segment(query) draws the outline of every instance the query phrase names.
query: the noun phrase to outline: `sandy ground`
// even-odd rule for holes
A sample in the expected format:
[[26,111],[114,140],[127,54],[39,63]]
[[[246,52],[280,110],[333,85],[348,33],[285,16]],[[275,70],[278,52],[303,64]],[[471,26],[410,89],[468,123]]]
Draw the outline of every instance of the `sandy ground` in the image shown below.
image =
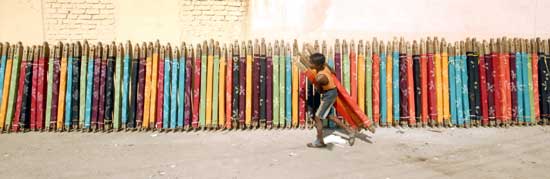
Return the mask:
[[[376,135],[367,134],[352,147],[345,144],[331,144],[325,149],[313,149],[305,147],[305,143],[311,141],[314,135],[314,130],[282,130],[224,131],[210,131],[175,133],[133,132],[107,133],[36,133],[4,134],[0,135],[0,178],[247,178],[379,178],[383,179],[408,178],[550,178],[550,127],[531,127],[456,129],[378,129]],[[344,135],[336,130],[335,134]]]

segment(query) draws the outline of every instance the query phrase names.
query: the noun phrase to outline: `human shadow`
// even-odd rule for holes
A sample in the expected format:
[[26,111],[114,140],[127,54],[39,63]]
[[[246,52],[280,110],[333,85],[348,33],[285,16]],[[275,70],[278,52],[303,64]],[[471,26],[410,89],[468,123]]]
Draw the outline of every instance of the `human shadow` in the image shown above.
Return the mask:
[[[350,138],[346,131],[342,129],[324,129],[323,132],[324,136],[322,137],[326,137],[330,135],[334,135],[339,136],[347,140],[351,139]],[[364,142],[371,144],[373,144],[372,140],[371,142],[372,137],[360,131],[360,132],[357,133],[356,138]]]

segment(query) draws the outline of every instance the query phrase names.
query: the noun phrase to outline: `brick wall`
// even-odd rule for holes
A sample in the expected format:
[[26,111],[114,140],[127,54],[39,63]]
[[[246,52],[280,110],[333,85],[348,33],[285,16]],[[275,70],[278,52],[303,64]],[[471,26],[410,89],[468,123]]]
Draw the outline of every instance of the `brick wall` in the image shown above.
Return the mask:
[[[0,41],[35,43],[46,41],[90,39],[106,41],[115,40],[150,41],[158,39],[164,42],[178,43],[183,41],[195,43],[208,38],[215,38],[223,42],[238,39],[248,39],[252,37],[264,37],[268,39],[295,39],[301,40],[324,39],[331,41],[335,38],[368,38],[376,36],[380,39],[390,39],[395,36],[404,36],[408,39],[416,39],[429,35],[443,36],[451,41],[474,35],[480,38],[486,38],[506,35],[519,37],[550,36],[550,22],[544,19],[550,15],[550,1],[526,0],[522,1],[504,0],[497,8],[487,9],[481,7],[491,6],[491,2],[470,0],[460,1],[429,1],[423,0],[401,1],[378,1],[350,0],[345,2],[324,0],[150,0],[0,0]],[[509,28],[500,28],[508,22],[520,22],[523,24]],[[503,19],[492,15],[502,12],[514,12]],[[389,13],[383,7],[393,7],[393,11],[402,13]],[[467,5],[479,3],[474,8]],[[450,18],[455,23],[447,23]],[[428,12],[424,9],[436,9]],[[447,7],[455,7],[449,11]]]
[[[222,41],[230,41],[238,39],[246,38],[247,28],[247,20],[248,0],[163,0],[157,2],[162,4],[176,5],[177,16],[176,21],[163,21],[162,18],[170,15],[151,13],[150,12],[159,12],[163,10],[162,6],[154,7],[156,2],[142,2],[147,3],[146,7],[137,7],[134,11],[149,11],[146,15],[140,16],[124,14],[128,11],[117,11],[117,6],[126,6],[141,2],[131,0],[45,0],[43,6],[44,39],[48,41],[70,41],[86,39],[92,41],[99,40],[103,41],[120,40],[131,40],[135,41],[155,39],[147,35],[154,36],[170,36],[177,40],[191,41],[196,43],[207,39],[212,38]],[[154,25],[140,20],[150,16],[158,16],[159,20],[163,23],[163,27],[176,28],[179,34],[160,34],[149,33],[155,31]],[[141,28],[144,32],[134,36],[128,37],[123,34],[131,28],[119,26],[116,20],[117,16],[124,16],[125,22],[118,22],[124,26],[133,26],[137,27],[145,25],[150,25],[146,28]],[[126,10],[130,8],[133,12],[135,7],[124,7]],[[124,39],[118,39],[117,32]]]
[[226,1],[214,0],[205,0],[201,1],[193,0],[186,0],[178,2],[181,9],[179,13],[181,19],[182,31],[181,37],[184,39],[189,39],[193,41],[200,40],[204,40],[210,38],[218,39],[224,41],[233,41],[231,40],[246,38],[247,30],[247,16],[248,2],[245,0],[230,0]]
[[43,21],[45,32],[45,39],[48,41],[68,41],[88,39],[92,41],[97,40],[105,40],[109,41],[115,38],[113,31],[115,26],[115,9],[112,0],[45,0],[43,7],[44,14]]

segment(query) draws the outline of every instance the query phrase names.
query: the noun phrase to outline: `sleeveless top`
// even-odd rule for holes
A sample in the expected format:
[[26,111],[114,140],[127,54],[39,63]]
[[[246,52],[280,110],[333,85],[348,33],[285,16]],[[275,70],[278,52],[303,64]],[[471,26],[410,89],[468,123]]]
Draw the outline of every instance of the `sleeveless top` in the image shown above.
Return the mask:
[[334,82],[334,79],[332,75],[333,75],[329,68],[325,66],[323,70],[319,71],[315,70],[312,71],[316,72],[315,75],[316,76],[320,74],[321,74],[325,75],[328,79],[328,83],[321,88],[325,91],[327,91],[336,88],[336,86]]

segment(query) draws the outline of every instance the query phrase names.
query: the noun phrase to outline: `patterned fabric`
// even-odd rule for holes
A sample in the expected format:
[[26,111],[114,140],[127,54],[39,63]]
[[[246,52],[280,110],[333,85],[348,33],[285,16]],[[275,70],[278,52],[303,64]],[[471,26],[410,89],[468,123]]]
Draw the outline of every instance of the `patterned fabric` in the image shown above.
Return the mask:
[[399,76],[398,74],[399,80],[399,99],[404,99],[400,101],[399,100],[400,120],[406,121],[410,118],[409,114],[409,110],[408,95],[409,97],[408,88],[408,81],[407,74],[408,76],[407,69],[407,58],[405,53],[401,53],[400,55],[399,53]]
[[[200,103],[199,110],[199,124],[201,128],[205,128],[206,126],[206,122],[207,118],[206,113],[207,115],[207,102],[208,104],[207,97],[207,67],[208,65],[207,54],[203,54],[201,55],[200,64],[200,93],[198,90],[197,93],[200,94],[200,99],[196,102]],[[208,47],[204,47],[202,48],[206,48]]]
[[[14,132],[18,131],[19,127],[25,128],[31,124],[35,127],[35,121],[30,121],[31,115],[31,110],[30,106],[31,104],[32,82],[33,63],[32,59],[28,60],[25,60],[21,62],[19,77],[18,82],[18,89],[16,102],[15,113],[12,130]],[[8,122],[6,125],[7,126],[11,125]]]
[[218,98],[218,105],[217,109],[218,113],[218,116],[214,116],[218,118],[218,121],[217,126],[213,126],[215,127],[224,128],[226,120],[226,113],[225,109],[226,101],[226,87],[225,82],[227,77],[226,70],[226,60],[225,51],[224,53],[225,47],[222,52],[222,56],[220,56],[219,61],[218,88],[217,92]]
[[233,91],[234,86],[233,77],[233,54],[227,53],[226,55],[226,59],[224,59],[226,62],[226,68],[225,75],[226,73],[225,88],[225,97],[226,101],[225,108],[226,106],[225,112],[225,116],[226,120],[224,126],[225,124],[225,128],[231,128],[233,120],[233,107],[234,109],[233,102],[234,101],[233,97],[234,89]]
[[438,116],[437,109],[437,100],[436,79],[436,74],[435,67],[436,69],[435,63],[434,54],[429,53],[431,54],[428,54],[428,93],[432,95],[428,95],[428,100],[429,98],[428,105],[429,115],[431,120],[436,120]]
[[206,92],[205,103],[206,107],[205,118],[205,126],[201,126],[204,127],[209,128],[212,126],[213,98],[213,85],[214,73],[213,69],[214,63],[214,58],[212,53],[211,55],[209,51],[206,62],[207,66],[206,73],[202,73],[207,75],[206,76],[206,84],[205,91],[200,90],[202,91],[200,92]]
[[265,104],[266,102],[265,110],[266,114],[267,126],[271,126],[273,122],[273,114],[279,114],[274,111],[273,102],[274,92],[273,83],[274,85],[273,79],[274,75],[273,68],[273,63],[272,56],[267,56],[266,59],[266,76],[265,80],[266,84],[265,90],[266,88],[266,99]]
[[145,86],[144,97],[143,120],[141,125],[143,129],[148,129],[150,124],[150,116],[151,96],[151,90],[152,84],[154,84],[152,80],[153,66],[152,68],[153,61],[152,57],[149,53],[151,47],[148,47],[147,50],[148,51],[147,56],[145,60],[146,62],[146,66],[144,70],[145,72],[145,77],[144,82]]
[[450,115],[450,120],[454,126],[458,124],[458,109],[457,100],[460,98],[457,96],[458,90],[460,88],[456,88],[458,87],[456,78],[458,74],[455,67],[456,67],[456,63],[455,56],[449,56],[448,61],[448,66],[449,71],[448,71],[450,79],[449,81],[449,85],[450,111],[451,117]]
[[113,121],[114,100],[114,77],[113,79],[115,68],[115,61],[114,57],[110,57],[107,59],[106,74],[105,72],[106,77],[105,86],[105,93],[104,98],[105,104],[104,119],[104,124],[109,126],[112,125]]
[[[423,107],[422,100],[422,88],[421,77],[422,79],[421,72],[421,56],[419,55],[414,55],[412,56],[413,60],[413,67],[414,87],[414,94],[415,118],[416,121],[421,121],[422,117],[422,105]],[[450,73],[449,76],[451,76]]]
[[252,124],[258,125],[260,116],[260,108],[264,106],[260,102],[261,100],[261,94],[260,90],[262,81],[260,81],[263,75],[261,73],[261,62],[259,54],[253,54],[253,58],[252,65],[253,63],[252,74],[252,91],[251,89],[252,95]]
[[245,101],[242,101],[244,105],[242,109],[246,112],[244,114],[245,119],[244,122],[239,126],[243,127],[247,127],[247,128],[251,126],[253,110],[253,91],[252,93],[253,87],[253,75],[254,63],[252,55],[248,54],[246,56],[246,64],[245,69],[246,75],[242,75],[244,76],[246,80],[244,84],[245,86],[245,91],[243,95],[245,95]]
[[[75,126],[78,126],[79,122],[79,114],[80,94],[79,90],[80,88],[80,65],[81,61],[80,56],[75,56],[74,58],[73,56],[72,67],[72,71],[71,75],[72,75],[71,102],[70,110],[71,112],[70,118],[71,120],[71,124]],[[116,108],[114,109],[118,109],[120,108]]]
[[237,125],[241,118],[240,110],[240,97],[241,87],[240,82],[243,77],[239,74],[245,70],[239,70],[243,68],[241,67],[240,66],[241,62],[238,53],[234,53],[232,57],[232,108],[232,112],[231,116],[233,125]]
[[240,78],[239,85],[239,94],[237,95],[239,98],[239,116],[239,125],[241,128],[245,126],[245,118],[246,118],[245,114],[246,108],[245,110],[246,104],[246,87],[247,81],[248,67],[246,66],[250,66],[247,62],[246,57],[241,56],[239,59],[240,59],[240,64],[233,68],[240,67],[239,72],[239,80]]
[[392,55],[389,51],[387,55],[386,53],[386,83],[386,98],[387,104],[385,108],[386,114],[387,115],[386,122],[388,126],[392,125],[393,123],[393,95],[393,89],[392,91],[393,77],[392,67],[393,65]]
[[[130,99],[129,101],[130,87],[131,84],[130,79],[130,71],[131,66],[130,57],[131,49],[125,49],[128,51],[125,51],[122,63],[123,67],[117,66],[115,67],[119,70],[122,69],[122,83],[121,81],[122,86],[117,88],[121,90],[117,94],[121,95],[120,98],[114,101],[120,101],[121,105],[121,119],[122,127],[127,127],[129,121],[128,118],[129,113],[128,112]],[[117,65],[121,65],[117,61]],[[130,93],[134,95],[136,93]],[[85,74],[80,74],[83,75]],[[117,106],[119,105],[114,105]]]
[[[272,80],[272,100],[271,100],[273,104],[272,107],[272,122],[271,124],[276,127],[280,126],[279,125],[279,120],[282,115],[281,116],[280,109],[280,93],[281,89],[280,82],[280,67],[279,56],[278,54],[274,54],[270,59],[268,55],[268,65],[271,60],[272,64],[272,76],[271,74]],[[268,125],[270,124],[268,119]],[[269,71],[269,65],[268,69]]]
[[[535,122],[542,117],[541,112],[540,103],[544,101],[544,99],[542,100],[538,98],[540,98],[542,93],[540,89],[540,79],[544,78],[543,76],[539,76],[538,72],[542,70],[538,69],[546,67],[547,63],[546,62],[544,67],[537,64],[539,63],[532,63],[532,69],[533,99],[533,104],[530,106],[533,106],[534,110],[534,117],[531,121],[531,122]],[[535,52],[536,53],[532,53],[532,57],[533,61],[538,61],[542,60],[545,62],[549,59],[548,58],[545,54],[542,53],[538,54]],[[546,113],[545,119],[546,118],[550,117],[550,116],[546,115],[549,113]]]
[[[172,64],[170,58],[164,58],[162,65],[163,73],[162,79],[163,83],[162,98],[159,99],[159,101],[163,100],[162,104],[162,108],[161,113],[162,111],[162,128],[175,128],[170,126],[176,121],[172,122],[171,119],[171,112],[170,107],[171,109],[170,99],[172,95],[170,95],[171,88],[170,83],[171,85],[171,68]],[[159,68],[161,68],[160,65]]]
[[[196,126],[198,121],[196,119],[198,108],[197,110],[198,103],[194,101],[195,89],[195,84],[199,84],[197,78],[193,78],[194,76],[194,67],[193,65],[195,60],[192,55],[192,49],[188,53],[186,59],[182,50],[182,56],[180,59],[180,70],[179,74],[180,78],[179,91],[180,96],[179,99],[180,101],[178,109],[180,111],[182,110],[181,106],[183,106],[183,112],[178,112],[178,127],[182,126],[187,127],[191,126],[192,127]],[[184,84],[181,84],[183,80]],[[181,96],[183,92],[183,98]]]
[[[444,121],[449,121],[450,117],[450,104],[449,97],[450,99],[449,88],[449,76],[448,53],[446,52],[442,52],[441,55],[441,68],[442,88],[442,92],[443,104],[442,102],[443,108],[443,116],[442,116]],[[477,72],[478,71],[474,72],[477,73]]]
[[64,102],[65,100],[64,119],[64,124],[66,129],[70,128],[71,124],[71,117],[72,109],[71,111],[72,103],[72,96],[73,74],[73,67],[72,62],[73,64],[73,57],[71,53],[68,58],[67,66],[66,81],[66,86],[65,95]]
[[[192,127],[196,129],[197,128],[199,127],[201,110],[200,111],[201,103],[201,88],[203,85],[203,78],[201,75],[201,71],[203,70],[203,66],[201,62],[201,57],[203,57],[199,54],[195,54],[195,56],[193,66],[193,84],[192,89],[193,87],[192,96],[193,94],[192,117]],[[197,48],[197,52],[200,52],[200,48]]]
[[524,92],[523,96],[525,103],[525,116],[523,120],[523,122],[530,122],[531,119],[535,117],[535,108],[538,108],[538,106],[533,106],[534,102],[533,100],[534,98],[533,94],[534,90],[533,78],[533,74],[539,72],[533,71],[532,70],[532,65],[533,63],[537,64],[538,60],[531,61],[531,54],[525,53],[521,53],[522,57],[521,57],[523,62],[522,67],[522,75],[524,86]]
[[462,96],[462,110],[464,115],[464,119],[458,124],[470,124],[470,114],[469,103],[468,96],[469,98],[468,91],[468,81],[467,63],[467,59],[465,54],[461,54],[463,55],[460,55],[460,61],[461,65],[460,67],[461,73],[460,77],[463,79],[461,79],[462,89],[461,88]]
[[[129,95],[129,105],[127,113],[127,125],[126,123],[127,128],[137,128],[136,124],[137,108],[138,103],[137,100],[137,96],[139,96],[138,91],[138,82],[140,77],[139,74],[140,67],[139,62],[139,58],[136,53],[136,55],[131,61],[130,70],[130,79],[129,90],[130,88]],[[122,98],[125,99],[127,98]]]
[[259,78],[256,90],[257,91],[259,92],[258,99],[257,100],[258,104],[257,109],[259,106],[259,111],[258,115],[259,123],[265,125],[267,117],[267,106],[266,102],[267,98],[267,92],[266,88],[267,82],[266,80],[267,76],[267,67],[266,56],[262,54],[262,55],[259,56],[258,67],[259,67],[258,72],[258,76]]
[[473,53],[474,52],[466,52],[468,67],[467,65],[468,81],[468,97],[470,113],[470,118],[474,120],[479,120],[481,117],[481,101],[480,97],[479,78],[479,71],[478,67],[479,61],[479,57],[478,55]]
[[380,56],[380,123],[385,125],[388,121],[388,110],[386,109],[388,105],[388,100],[390,100],[387,93],[388,93],[386,84],[387,78],[387,70],[386,68],[387,64],[386,57],[386,53],[381,53]]
[[489,98],[488,91],[487,74],[488,68],[485,56],[485,54],[480,54],[479,58],[479,62],[478,69],[479,67],[480,87],[480,92],[481,106],[482,120],[482,124],[484,125],[488,124],[489,118],[489,113],[488,108],[489,110],[488,96]]
[[517,91],[518,93],[517,86],[517,70],[516,57],[515,53],[510,53],[509,56],[510,80],[509,85],[510,89],[511,103],[511,120],[515,122],[518,118],[518,112],[519,114],[518,107],[518,100]]
[[[7,118],[8,118],[6,113],[7,111],[8,106],[9,96],[8,97],[10,85],[16,85],[10,82],[12,81],[10,80],[12,76],[18,76],[16,75],[12,75],[12,66],[14,62],[13,63],[14,60],[9,58],[6,62],[5,74],[3,90],[2,91],[2,98],[0,110],[0,129],[4,129],[4,124]],[[57,98],[54,99],[57,101]],[[15,67],[13,67],[13,68],[17,68]],[[57,115],[57,113],[54,114]]]
[[[538,66],[539,68],[538,73],[538,77],[540,77],[539,84],[540,100],[541,98],[540,105],[540,115],[543,119],[547,119],[550,115],[550,68],[548,64],[549,63],[544,54],[543,55],[542,53],[538,55]],[[532,59],[535,60],[535,58]]]
[[393,59],[392,66],[392,85],[393,103],[392,101],[393,106],[392,107],[394,124],[399,124],[400,114],[400,105],[401,101],[400,94],[399,74],[400,68],[399,69],[400,63],[399,65],[400,59],[399,52],[394,49],[395,51],[393,52],[392,61]]
[[[375,124],[379,124],[381,116],[380,114],[381,112],[381,101],[385,101],[380,99],[385,99],[386,98],[381,98],[381,80],[382,82],[381,75],[381,62],[380,57],[376,54],[375,53],[372,57],[372,120],[373,118]],[[369,90],[369,88],[366,89]],[[368,90],[367,93],[368,95]]]
[[[136,118],[135,116],[136,124],[136,128],[141,128],[144,123],[143,123],[145,107],[145,102],[144,104],[146,97],[145,92],[147,87],[146,86],[146,78],[147,80],[146,71],[147,65],[148,63],[145,57],[140,57],[139,59],[138,74],[137,73],[138,79],[137,84],[136,111]],[[144,49],[146,48],[141,48]]]
[[492,121],[496,119],[496,113],[494,96],[495,90],[494,82],[496,73],[495,75],[492,58],[493,54],[492,53],[488,53],[484,55],[485,59],[485,64],[487,84],[487,89],[488,95],[487,99],[488,103],[488,116],[490,121]]
[[[148,49],[142,57],[130,55],[131,49],[123,54],[110,52],[110,44],[89,49],[91,53],[71,53],[66,45],[50,49],[50,54],[39,58],[35,50],[22,54],[23,49],[0,56],[0,130],[7,131],[35,130],[44,128],[62,130],[78,128],[82,129],[139,128],[150,129],[213,128],[298,127],[309,126],[311,118],[318,107],[320,97],[314,86],[309,72],[304,70],[297,54],[287,49],[275,54],[245,54],[221,52],[221,56],[205,53],[201,47],[195,52],[183,50],[181,56],[172,59],[159,53],[158,46],[143,47],[137,51]],[[505,124],[509,122],[534,124],[550,117],[550,58],[542,52],[488,52],[481,54],[471,51],[450,55],[446,52],[414,55],[396,51],[377,54],[370,52],[358,54],[352,46],[345,50],[327,55],[327,64],[336,71],[335,77],[343,80],[340,91],[350,91],[349,99],[340,99],[334,104],[359,103],[351,109],[338,108],[339,117],[350,118],[345,122],[355,126],[362,114],[372,117],[372,122],[383,125],[397,125],[402,119],[404,124],[415,125],[419,122],[434,124],[450,123],[461,126],[468,126],[472,122],[484,124]],[[336,124],[323,119],[323,126],[332,127]],[[361,115],[347,113],[361,111]],[[348,90],[344,88],[347,80],[349,84]],[[35,48],[40,51],[49,48]]]
[[442,72],[442,63],[441,54],[439,53],[435,53],[434,55],[435,83],[435,87],[436,93],[435,94],[436,102],[436,108],[437,114],[435,119],[437,124],[442,124],[443,122],[444,114],[443,93]]
[[[350,64],[349,63],[350,87],[350,92],[353,102],[357,104],[358,102],[358,85],[357,78],[358,80],[357,73],[357,56],[355,52],[355,46],[353,45],[350,46],[349,62]],[[362,107],[359,108],[364,108],[364,106]]]
[[218,127],[219,118],[218,114],[219,114],[218,108],[219,102],[219,87],[220,89],[219,83],[220,79],[219,81],[220,75],[219,77],[220,68],[219,64],[220,59],[219,55],[216,54],[213,59],[213,68],[212,77],[213,79],[211,88],[212,88],[211,97],[212,95],[212,101],[211,106],[212,104],[211,111],[211,116],[212,120],[211,127],[215,127],[214,128]]
[[[56,112],[57,116],[57,125],[56,123],[57,130],[59,130],[63,129],[63,125],[65,117],[64,113],[65,111],[65,105],[67,93],[66,94],[67,84],[67,57],[62,57],[61,59],[60,70],[59,91],[59,95],[57,99],[58,101],[58,105],[59,105]],[[101,74],[103,78],[106,75],[102,74]],[[99,118],[102,120],[99,121],[103,121],[103,118]]]

